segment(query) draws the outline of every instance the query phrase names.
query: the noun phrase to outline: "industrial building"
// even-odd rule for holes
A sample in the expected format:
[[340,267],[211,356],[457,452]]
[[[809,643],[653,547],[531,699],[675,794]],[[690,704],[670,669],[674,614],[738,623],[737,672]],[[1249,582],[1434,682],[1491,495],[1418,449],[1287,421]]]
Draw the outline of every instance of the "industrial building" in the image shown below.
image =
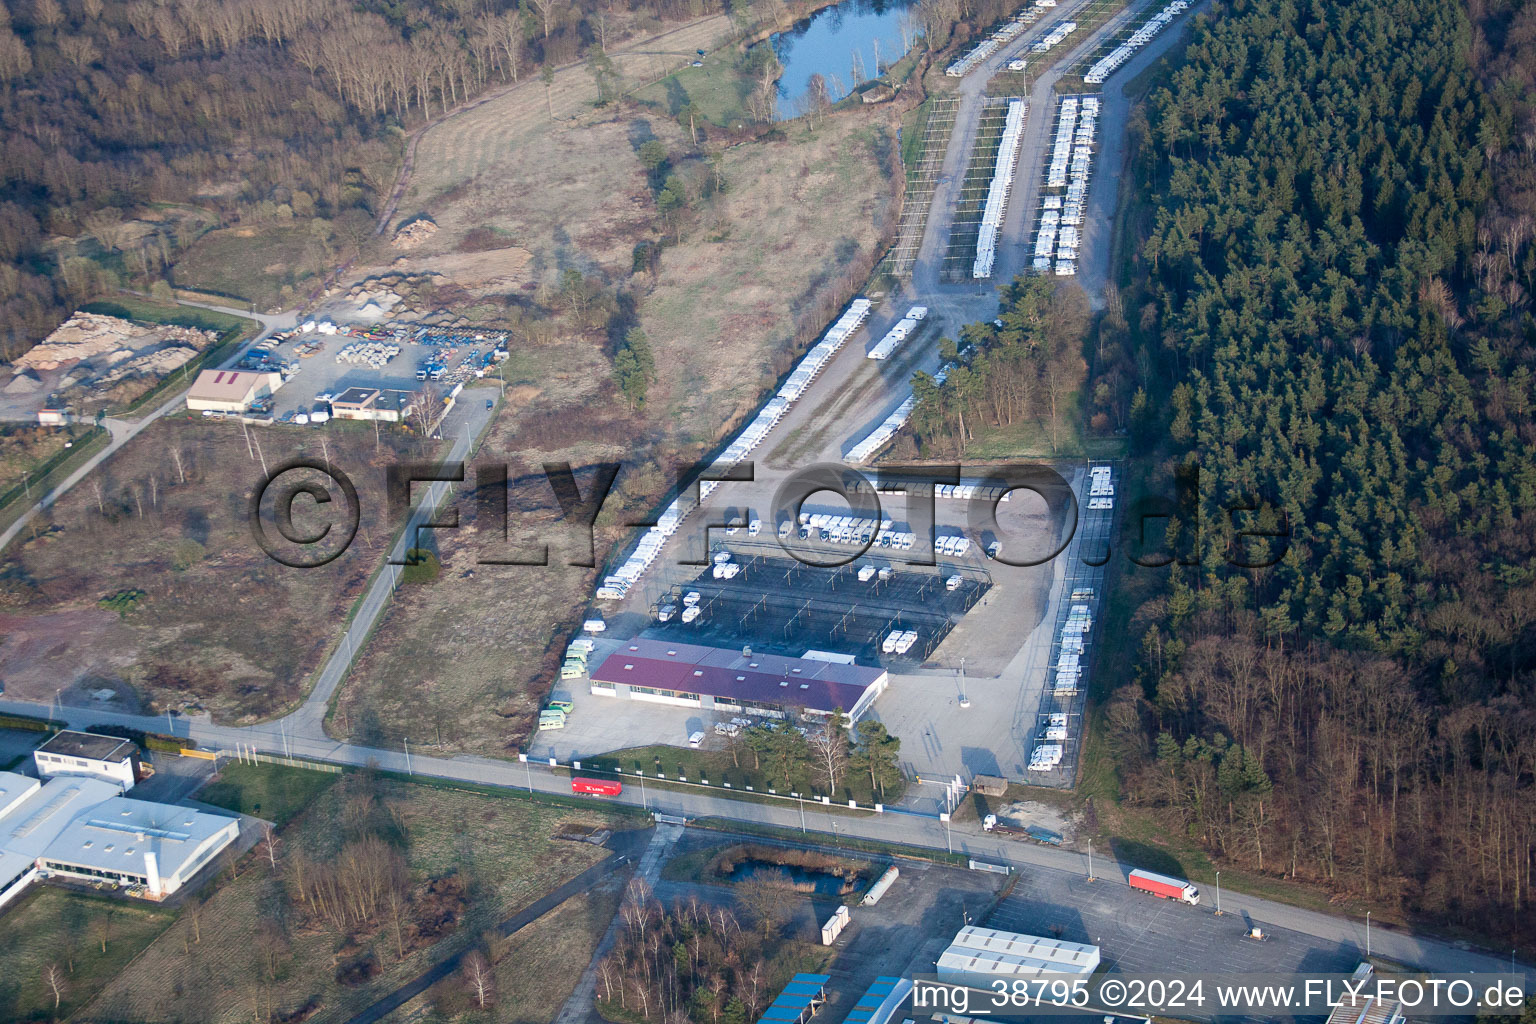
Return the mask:
[[862,716],[889,684],[886,669],[806,658],[750,653],[750,649],[736,650],[637,638],[624,644],[589,673],[593,694],[713,710],[782,717],[790,710],[816,715],[827,715],[837,708],[845,709],[850,725]]
[[888,1024],[913,990],[913,981],[904,978],[880,975],[844,1019],[844,1024]]
[[57,776],[74,776],[92,778],[116,784],[121,793],[131,789],[139,779],[142,771],[137,747],[133,742],[117,737],[64,729],[33,752],[34,765],[40,778],[47,779]]
[[402,422],[408,415],[418,396],[415,392],[361,387],[349,387],[333,398],[330,403],[332,413],[336,418],[354,420],[374,420],[388,422]]
[[59,776],[42,782],[14,773],[0,771],[0,907],[15,897],[34,880],[60,876],[124,886],[131,894],[158,900],[175,892],[238,836],[239,819],[176,806],[123,797],[116,782],[80,776]]
[[826,1002],[825,984],[830,980],[828,975],[802,973],[794,974],[790,982],[759,1019],[760,1024],[807,1024]]
[[187,394],[186,403],[189,410],[239,414],[247,410],[258,399],[269,396],[282,385],[282,376],[277,373],[223,370],[205,370],[200,373]]
[[1097,946],[972,926],[962,928],[937,961],[936,972],[941,981],[985,987],[997,978],[1027,977],[1044,974],[1067,974],[1089,976],[1100,964],[1100,951]]
[[[1402,1001],[1381,996],[1370,986],[1364,986],[1361,992],[1351,992],[1341,995],[1328,1016],[1326,1024],[1405,1024]],[[1374,973],[1374,967],[1368,962],[1361,962],[1353,973],[1352,982],[1362,983]]]

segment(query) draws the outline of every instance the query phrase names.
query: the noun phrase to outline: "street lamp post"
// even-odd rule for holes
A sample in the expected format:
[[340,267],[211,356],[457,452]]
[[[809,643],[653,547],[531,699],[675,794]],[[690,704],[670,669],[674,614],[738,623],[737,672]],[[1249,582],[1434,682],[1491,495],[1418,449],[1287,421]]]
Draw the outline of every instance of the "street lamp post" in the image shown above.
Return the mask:
[[953,854],[951,838],[950,817],[949,813],[941,813],[939,816],[944,825],[946,834],[946,843],[947,853]]
[[1366,942],[1366,952],[1368,958],[1371,954],[1370,929],[1370,925],[1371,911],[1367,911],[1366,918],[1366,928],[1365,932]]
[[1091,842],[1087,843],[1088,859],[1088,881],[1094,881],[1092,849]]
[[403,737],[404,751],[408,776],[413,776],[408,737]]
[[1216,870],[1216,915],[1221,916],[1221,905],[1220,870]]
[[806,832],[806,826],[803,802],[803,796],[797,795],[802,831],[803,836]]

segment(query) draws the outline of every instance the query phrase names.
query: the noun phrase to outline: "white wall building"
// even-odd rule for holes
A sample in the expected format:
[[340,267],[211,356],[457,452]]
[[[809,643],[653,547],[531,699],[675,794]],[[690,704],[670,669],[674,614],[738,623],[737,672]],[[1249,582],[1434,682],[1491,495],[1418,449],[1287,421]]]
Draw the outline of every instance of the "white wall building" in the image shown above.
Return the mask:
[[120,789],[114,783],[83,777],[61,777],[41,783],[13,773],[0,773],[0,786],[8,793],[26,789],[25,798],[11,803],[9,811],[0,817],[0,906],[11,900],[39,875],[37,862],[51,843],[76,816],[120,794]]
[[175,892],[239,836],[239,819],[178,806],[123,797],[115,782],[80,776],[58,776],[42,783],[13,773],[0,773],[0,907],[15,897],[32,881],[57,875],[126,887],[131,894],[158,900]]
[[142,889],[142,895],[157,899],[174,893],[238,836],[239,820],[183,807],[116,796],[77,816],[54,838],[37,863],[43,876],[61,875],[89,880],[103,880],[135,890]]
[[936,972],[940,980],[950,983],[986,987],[996,978],[1029,977],[1044,974],[1066,974],[1088,976],[1100,965],[1100,951],[1097,946],[971,926],[961,929],[937,962]]
[[132,788],[138,779],[138,751],[134,742],[120,738],[70,730],[58,733],[34,751],[34,763],[40,777],[46,779],[58,776],[78,776],[99,779],[115,783],[123,793]]

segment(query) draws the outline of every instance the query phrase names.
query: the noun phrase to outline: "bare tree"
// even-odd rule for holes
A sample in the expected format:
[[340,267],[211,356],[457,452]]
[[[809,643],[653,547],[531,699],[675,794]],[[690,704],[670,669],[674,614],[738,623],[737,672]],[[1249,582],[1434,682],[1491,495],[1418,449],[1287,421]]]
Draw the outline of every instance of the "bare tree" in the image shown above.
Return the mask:
[[825,786],[829,794],[836,790],[844,775],[848,764],[848,746],[845,726],[846,717],[841,708],[836,708],[812,736],[809,744],[819,781]]
[[530,0],[531,4],[538,13],[541,19],[543,31],[543,37],[546,41],[550,35],[553,22],[557,19],[569,0]]
[[178,472],[178,481],[185,484],[185,475],[184,452],[180,445],[170,445],[168,451]]
[[488,1001],[493,999],[493,990],[494,980],[490,965],[484,954],[475,949],[465,959],[462,969],[466,983],[476,999],[480,1009],[486,1008]]
[[277,868],[276,852],[277,839],[274,827],[271,823],[264,822],[262,846],[268,857],[271,869],[275,872]]
[[58,1010],[61,1004],[65,981],[63,973],[57,964],[49,964],[43,973],[43,981],[50,989],[54,999],[54,1010]]

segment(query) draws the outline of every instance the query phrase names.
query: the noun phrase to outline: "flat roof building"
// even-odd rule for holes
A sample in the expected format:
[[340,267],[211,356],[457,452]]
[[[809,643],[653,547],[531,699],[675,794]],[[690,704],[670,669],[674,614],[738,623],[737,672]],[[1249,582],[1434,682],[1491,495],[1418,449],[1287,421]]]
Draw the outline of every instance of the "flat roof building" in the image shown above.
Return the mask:
[[841,707],[853,724],[867,711],[889,683],[888,673],[881,668],[767,654],[747,654],[737,650],[637,638],[627,642],[590,672],[591,690],[597,694],[720,711],[750,713],[783,718],[789,709],[824,716]]
[[282,385],[281,374],[246,371],[218,370],[203,370],[187,393],[186,403],[189,410],[234,413],[244,412],[258,399],[270,395]]
[[1097,946],[970,926],[960,930],[951,944],[939,957],[936,972],[940,980],[953,983],[986,985],[996,977],[1022,977],[1056,973],[1088,976],[1100,965],[1100,951]]
[[349,387],[329,401],[333,415],[340,419],[398,422],[404,421],[418,397],[416,392],[362,387]]
[[40,777],[45,779],[62,775],[95,778],[115,783],[122,792],[131,789],[139,777],[138,749],[134,742],[117,737],[64,729],[34,751],[34,763]]

